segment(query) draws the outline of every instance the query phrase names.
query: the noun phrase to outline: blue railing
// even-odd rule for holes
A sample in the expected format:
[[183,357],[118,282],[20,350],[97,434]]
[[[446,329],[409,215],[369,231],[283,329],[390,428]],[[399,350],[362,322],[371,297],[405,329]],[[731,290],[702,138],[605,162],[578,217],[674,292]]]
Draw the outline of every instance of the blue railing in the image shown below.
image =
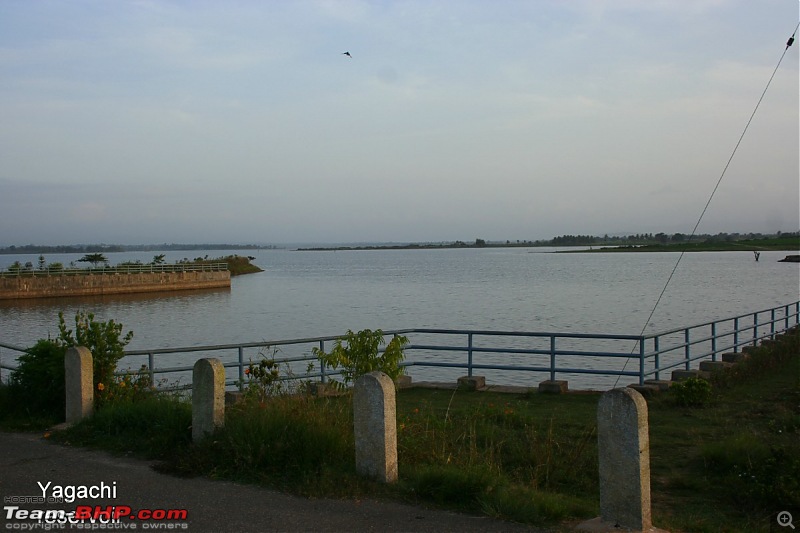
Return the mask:
[[[662,379],[667,371],[679,368],[690,369],[693,363],[705,360],[715,361],[724,353],[741,351],[742,347],[755,345],[800,324],[800,301],[733,317],[652,334],[638,335],[592,334],[419,328],[387,331],[385,336],[404,335],[409,338],[404,365],[410,373],[419,368],[426,375],[456,370],[459,375],[490,374],[499,383],[520,382],[529,383],[527,375],[542,374],[552,381],[567,375],[605,376],[617,383],[623,377],[635,378],[641,385],[646,379]],[[312,353],[312,348],[327,349],[339,336],[265,341],[250,343],[127,351],[118,368],[141,369],[163,388],[190,388],[192,364],[201,357],[218,357],[227,369],[227,386],[237,386],[244,382],[245,370],[251,361],[258,361],[265,357],[271,358],[284,369],[285,379],[318,380],[324,382],[339,373],[322,365]],[[0,343],[0,349],[22,352],[24,348]],[[14,369],[8,365],[0,357],[0,369]]]

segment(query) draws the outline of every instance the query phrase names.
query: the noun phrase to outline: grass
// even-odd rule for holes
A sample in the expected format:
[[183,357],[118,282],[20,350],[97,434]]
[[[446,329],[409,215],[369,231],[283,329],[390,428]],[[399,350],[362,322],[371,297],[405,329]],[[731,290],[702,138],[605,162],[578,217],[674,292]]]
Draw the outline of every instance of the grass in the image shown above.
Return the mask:
[[705,531],[769,531],[769,518],[781,506],[800,507],[800,336],[796,328],[793,334],[784,336],[778,347],[756,349],[747,362],[712,379],[715,386],[712,402],[704,408],[676,407],[669,395],[649,402],[651,445],[651,488],[655,521],[659,526],[678,530]]
[[[429,504],[564,530],[578,521],[598,515],[599,490],[597,476],[596,409],[599,393],[574,393],[560,396],[418,389],[399,391],[397,398],[398,446],[400,481],[387,487],[355,475],[350,397],[277,396],[266,401],[251,401],[226,410],[226,425],[200,444],[191,444],[189,404],[179,398],[155,397],[142,402],[114,404],[97,412],[93,418],[50,437],[66,443],[88,445],[162,460],[162,470],[178,475],[210,477],[256,483],[307,496],[348,498],[377,497]],[[711,399],[699,407],[681,406],[670,392],[648,399],[651,445],[651,487],[654,524],[672,531],[768,531],[770,517],[778,505],[800,506],[800,333],[797,329],[772,347],[754,350],[749,361],[714,379]]]

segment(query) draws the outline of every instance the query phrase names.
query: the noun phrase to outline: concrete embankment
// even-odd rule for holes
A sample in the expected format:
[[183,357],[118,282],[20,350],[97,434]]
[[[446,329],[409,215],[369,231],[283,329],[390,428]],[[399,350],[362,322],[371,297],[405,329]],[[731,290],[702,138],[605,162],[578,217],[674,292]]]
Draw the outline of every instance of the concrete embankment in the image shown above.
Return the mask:
[[0,278],[0,299],[23,299],[139,293],[230,287],[230,271],[190,271],[188,272],[117,273],[97,273],[81,275],[58,275],[30,277],[26,276]]

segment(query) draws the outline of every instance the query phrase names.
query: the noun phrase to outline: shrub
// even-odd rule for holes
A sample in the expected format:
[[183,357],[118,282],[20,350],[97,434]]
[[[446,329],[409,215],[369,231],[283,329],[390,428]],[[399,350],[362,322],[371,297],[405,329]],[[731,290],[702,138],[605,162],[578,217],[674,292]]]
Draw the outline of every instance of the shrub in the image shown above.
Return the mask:
[[93,360],[93,373],[95,392],[95,402],[98,406],[110,399],[118,392],[119,385],[118,380],[114,375],[116,371],[118,361],[124,356],[124,348],[131,340],[133,336],[132,332],[122,335],[123,325],[112,320],[101,322],[95,320],[94,314],[79,312],[75,314],[75,331],[68,329],[63,314],[59,312],[59,336],[56,341],[59,346],[66,347],[84,346],[91,351]]
[[9,398],[17,411],[26,412],[30,414],[50,416],[59,420],[63,420],[65,416],[65,380],[64,357],[66,348],[55,341],[42,339],[18,358],[18,367],[10,374],[9,393]]
[[687,407],[699,407],[707,405],[710,401],[712,396],[712,386],[707,380],[699,378],[690,378],[680,382],[673,384],[670,391],[676,404]]
[[313,353],[324,364],[333,369],[341,368],[341,372],[343,383],[339,383],[340,386],[346,386],[352,383],[361,376],[373,371],[382,371],[393,380],[403,374],[403,368],[399,365],[404,358],[403,350],[408,341],[406,336],[394,336],[381,355],[378,348],[385,343],[383,331],[379,329],[374,331],[367,329],[355,333],[349,330],[343,339],[337,339],[334,344],[334,348],[328,353],[318,348],[313,348]]
[[262,402],[273,396],[296,393],[302,391],[302,384],[298,384],[298,380],[293,380],[293,375],[290,367],[286,364],[285,375],[281,376],[280,366],[274,359],[275,351],[269,357],[265,356],[257,363],[251,362],[244,371],[246,378],[243,384],[243,391],[247,399]]

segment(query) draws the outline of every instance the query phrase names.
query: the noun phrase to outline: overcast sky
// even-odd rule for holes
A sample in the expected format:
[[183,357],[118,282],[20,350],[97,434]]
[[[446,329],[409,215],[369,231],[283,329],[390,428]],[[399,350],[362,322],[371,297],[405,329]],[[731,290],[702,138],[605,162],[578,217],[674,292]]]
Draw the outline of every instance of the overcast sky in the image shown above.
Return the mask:
[[[561,234],[691,232],[798,22],[798,0],[761,0],[377,1],[0,1],[0,245],[91,243],[221,242],[250,243],[548,239]],[[797,231],[800,227],[798,177],[798,47],[791,46],[700,227],[699,233]]]

